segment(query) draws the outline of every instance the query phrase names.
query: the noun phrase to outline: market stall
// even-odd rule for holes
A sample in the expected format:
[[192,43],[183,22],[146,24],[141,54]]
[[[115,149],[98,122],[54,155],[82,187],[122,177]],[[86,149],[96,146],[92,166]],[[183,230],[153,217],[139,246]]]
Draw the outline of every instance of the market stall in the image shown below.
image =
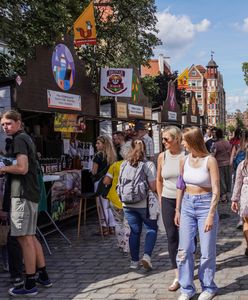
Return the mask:
[[[78,208],[77,198],[81,191],[81,169],[91,169],[94,152],[94,144],[96,133],[98,129],[98,123],[93,120],[98,113],[98,106],[96,98],[92,91],[90,80],[86,75],[84,63],[78,58],[75,52],[72,38],[67,36],[53,47],[37,46],[35,59],[26,61],[26,74],[1,81],[0,86],[1,111],[5,111],[11,108],[17,109],[21,112],[24,123],[25,129],[35,142],[40,161],[44,174],[60,173],[61,181],[54,182],[51,191],[51,201],[47,207],[54,220],[61,220],[77,214]],[[5,135],[0,133],[2,151],[5,147]],[[71,187],[73,176],[78,178],[77,185]],[[58,189],[58,185],[63,185],[63,191]]]

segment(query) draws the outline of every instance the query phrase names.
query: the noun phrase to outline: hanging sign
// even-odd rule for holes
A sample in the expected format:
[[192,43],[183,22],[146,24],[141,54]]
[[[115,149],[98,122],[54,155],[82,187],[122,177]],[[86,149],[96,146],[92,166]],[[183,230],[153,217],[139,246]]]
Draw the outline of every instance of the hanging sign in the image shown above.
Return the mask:
[[103,96],[129,97],[133,96],[132,95],[132,79],[133,69],[121,69],[114,68],[110,69],[106,68],[102,68],[101,71],[101,84],[100,95]]
[[78,47],[82,45],[88,45],[86,44],[95,45],[96,43],[96,30],[94,12],[94,5],[93,1],[92,1],[74,23],[74,45]]

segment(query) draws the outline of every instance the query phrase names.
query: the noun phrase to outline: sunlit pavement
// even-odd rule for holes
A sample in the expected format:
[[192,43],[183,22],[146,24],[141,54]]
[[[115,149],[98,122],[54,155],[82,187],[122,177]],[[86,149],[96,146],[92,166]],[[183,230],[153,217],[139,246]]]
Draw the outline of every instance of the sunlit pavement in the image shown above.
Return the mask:
[[[95,299],[123,299],[127,300],[140,299],[178,299],[180,292],[169,292],[167,288],[173,280],[175,274],[170,269],[170,263],[167,250],[167,240],[164,232],[159,234],[152,261],[154,267],[153,271],[147,273],[143,270],[129,271],[129,258],[122,256],[115,244],[115,238],[111,235],[102,240],[100,236],[95,234],[98,230],[94,216],[91,216],[86,227],[82,226],[81,235],[77,240],[77,229],[76,222],[70,221],[62,226],[63,231],[72,240],[72,247],[68,246],[56,233],[47,237],[52,250],[52,256],[45,250],[48,270],[54,286],[48,289],[40,288],[39,293],[35,298],[40,299],[82,299],[86,300]],[[245,246],[242,231],[235,228],[239,217],[230,212],[229,204],[220,204],[219,210],[220,216],[220,224],[217,248],[217,263],[216,282],[219,287],[219,294],[213,299],[234,300],[248,300],[248,257],[244,257]],[[0,299],[9,299],[7,291],[10,286],[8,274],[0,272]],[[196,276],[195,282],[198,294],[193,299],[197,299],[200,292],[200,285]],[[196,256],[196,275],[199,256],[199,252]]]

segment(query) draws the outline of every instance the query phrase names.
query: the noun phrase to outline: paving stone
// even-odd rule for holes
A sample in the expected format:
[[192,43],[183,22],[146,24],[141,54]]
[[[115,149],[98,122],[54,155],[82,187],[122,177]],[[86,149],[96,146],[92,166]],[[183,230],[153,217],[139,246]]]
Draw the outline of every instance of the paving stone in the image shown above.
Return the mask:
[[[82,232],[79,240],[76,235],[76,219],[60,225],[62,230],[70,239],[72,243],[71,248],[56,234],[46,236],[53,253],[49,255],[45,249],[47,268],[54,285],[49,289],[39,289],[39,293],[36,298],[47,300],[75,300],[79,299],[84,300],[104,299],[108,300],[141,300],[145,299],[154,300],[177,300],[181,292],[172,293],[167,290],[174,278],[174,272],[171,268],[168,252],[166,235],[159,233],[152,260],[154,268],[153,272],[146,272],[142,269],[135,271],[129,269],[129,259],[123,257],[116,247],[115,237],[109,236],[103,239],[93,234],[98,231],[97,219],[91,218]],[[220,204],[219,211],[227,218],[221,219],[219,229],[217,247],[217,263],[216,282],[220,289],[214,300],[248,300],[248,288],[247,259],[244,255],[245,246],[242,231],[235,229],[238,221],[238,216],[231,213],[229,205]],[[10,286],[8,273],[4,273],[0,271],[0,300],[9,300],[7,293]],[[196,299],[201,291],[200,283],[197,277],[197,272],[200,255],[199,249],[196,251],[195,283],[198,293]],[[144,244],[142,238],[141,251]]]

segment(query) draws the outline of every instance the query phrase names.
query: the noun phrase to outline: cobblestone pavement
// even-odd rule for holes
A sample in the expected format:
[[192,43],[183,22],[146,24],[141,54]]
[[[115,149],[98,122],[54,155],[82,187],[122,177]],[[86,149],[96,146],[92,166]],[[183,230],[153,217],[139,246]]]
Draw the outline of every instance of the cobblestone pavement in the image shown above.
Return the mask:
[[[116,247],[113,235],[104,239],[94,234],[98,229],[94,218],[92,216],[84,229],[82,226],[81,237],[76,239],[76,222],[66,223],[63,228],[64,233],[73,241],[70,248],[56,233],[47,237],[52,249],[52,255],[46,254],[47,266],[50,276],[54,283],[53,287],[48,289],[40,288],[40,293],[34,298],[41,299],[82,299],[86,300],[95,299],[119,299],[132,300],[136,299],[163,300],[177,299],[180,292],[168,292],[167,288],[173,279],[173,273],[170,269],[170,264],[167,249],[167,239],[164,233],[159,234],[153,257],[154,270],[150,272],[141,271],[129,271],[129,259],[121,254]],[[235,228],[239,217],[230,212],[229,204],[220,204],[219,210],[220,214],[220,224],[217,248],[217,263],[216,282],[220,289],[218,295],[214,298],[218,300],[248,300],[248,258],[244,256],[245,246],[242,231]],[[7,292],[10,285],[7,273],[0,273],[0,299],[9,299]],[[194,299],[198,297],[200,290],[199,282],[196,276],[195,282],[198,293]],[[199,253],[196,254],[196,267],[199,261]]]

